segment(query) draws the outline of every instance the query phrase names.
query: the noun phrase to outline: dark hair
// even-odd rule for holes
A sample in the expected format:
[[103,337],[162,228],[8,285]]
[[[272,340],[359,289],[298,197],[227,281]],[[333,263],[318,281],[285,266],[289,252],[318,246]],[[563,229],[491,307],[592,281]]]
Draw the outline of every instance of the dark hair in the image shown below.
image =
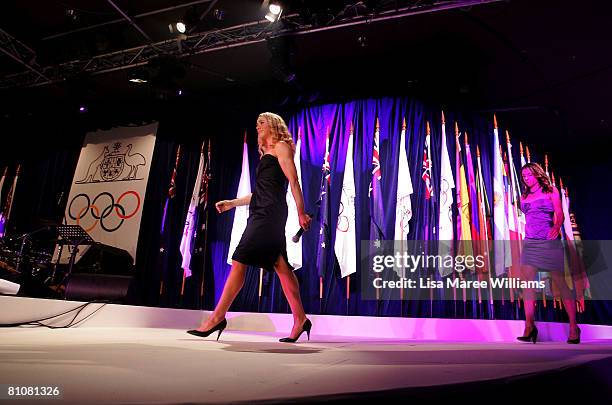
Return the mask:
[[530,162],[525,164],[521,169],[520,181],[523,187],[522,198],[526,198],[530,193],[530,189],[524,182],[522,174],[523,170],[529,169],[536,178],[541,188],[544,193],[553,193],[553,187],[549,178],[541,166],[537,163]]

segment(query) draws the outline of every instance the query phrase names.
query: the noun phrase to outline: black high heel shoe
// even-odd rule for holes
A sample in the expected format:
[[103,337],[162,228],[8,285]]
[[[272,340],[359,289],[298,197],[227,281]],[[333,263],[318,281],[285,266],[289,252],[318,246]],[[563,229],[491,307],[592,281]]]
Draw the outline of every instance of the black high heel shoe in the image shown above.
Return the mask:
[[187,333],[197,336],[202,337],[207,337],[214,332],[217,331],[219,332],[217,338],[217,342],[222,332],[227,326],[227,321],[224,317],[224,319],[212,328],[206,331],[192,330],[188,330]]
[[534,325],[532,330],[531,331],[528,335],[524,336],[517,337],[517,340],[524,342],[528,342],[531,341],[535,344],[537,339],[538,331],[536,326]]
[[570,344],[578,344],[580,343],[580,339],[581,331],[579,327],[577,327],[577,338],[573,339],[569,339],[568,337],[567,343]]
[[296,338],[287,337],[279,339],[279,342],[284,342],[293,343],[297,341],[303,332],[307,332],[308,341],[310,337],[310,332],[312,325],[311,321],[307,318],[306,320],[302,326],[302,330],[299,333]]

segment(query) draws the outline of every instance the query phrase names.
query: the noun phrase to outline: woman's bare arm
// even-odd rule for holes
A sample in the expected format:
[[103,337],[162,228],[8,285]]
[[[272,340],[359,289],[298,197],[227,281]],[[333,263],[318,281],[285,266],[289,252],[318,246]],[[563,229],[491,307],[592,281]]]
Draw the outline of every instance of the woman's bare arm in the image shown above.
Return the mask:
[[249,194],[233,200],[231,200],[234,206],[235,207],[240,206],[249,205],[251,200],[252,194],[253,193],[249,193]]
[[251,193],[239,198],[231,200],[223,200],[216,203],[215,206],[218,212],[221,213],[230,209],[234,208],[238,206],[246,205],[250,204],[252,193]]
[[298,213],[300,225],[303,229],[307,229],[310,225],[310,217],[305,213],[303,195],[297,176],[297,171],[293,159],[293,153],[289,145],[283,142],[278,142],[275,147],[276,155],[282,170],[288,180],[291,191],[295,201]]
[[553,226],[549,234],[549,239],[555,239],[559,235],[560,229],[563,224],[564,220],[564,215],[563,213],[561,200],[559,190],[555,187],[553,187],[553,192],[551,197],[552,203],[553,201],[554,215]]

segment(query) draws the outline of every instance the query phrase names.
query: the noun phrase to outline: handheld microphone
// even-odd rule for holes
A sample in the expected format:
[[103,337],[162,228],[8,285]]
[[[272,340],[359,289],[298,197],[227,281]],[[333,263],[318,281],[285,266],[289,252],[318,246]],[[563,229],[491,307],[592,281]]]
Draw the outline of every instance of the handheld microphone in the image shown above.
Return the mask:
[[[302,235],[305,231],[301,226],[300,228],[292,238],[292,241],[295,243],[299,242],[300,239]],[[308,216],[312,218],[312,214],[309,213]]]

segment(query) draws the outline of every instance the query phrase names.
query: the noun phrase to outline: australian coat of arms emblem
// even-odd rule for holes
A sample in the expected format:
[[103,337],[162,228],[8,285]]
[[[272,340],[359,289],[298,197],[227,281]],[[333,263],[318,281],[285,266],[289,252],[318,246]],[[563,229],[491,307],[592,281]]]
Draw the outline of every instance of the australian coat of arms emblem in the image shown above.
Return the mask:
[[132,152],[133,145],[129,144],[122,149],[121,142],[113,143],[111,152],[108,145],[104,147],[102,151],[89,165],[85,176],[80,180],[75,182],[78,184],[133,180],[140,180],[137,175],[140,166],[146,165],[145,157],[141,154]]

